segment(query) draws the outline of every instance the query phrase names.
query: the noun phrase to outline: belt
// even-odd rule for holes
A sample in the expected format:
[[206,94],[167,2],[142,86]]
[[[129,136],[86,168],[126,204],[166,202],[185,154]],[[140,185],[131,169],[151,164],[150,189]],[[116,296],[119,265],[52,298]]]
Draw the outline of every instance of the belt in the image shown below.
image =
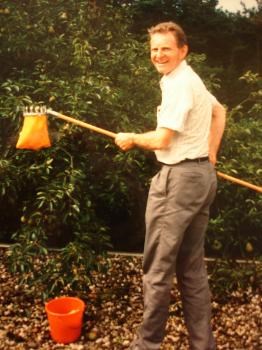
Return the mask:
[[168,164],[162,163],[160,162],[161,165],[171,166],[175,166],[183,163],[190,162],[194,162],[198,163],[205,162],[209,160],[209,158],[207,155],[206,157],[202,157],[193,159],[189,159],[187,158],[177,163],[173,164]]

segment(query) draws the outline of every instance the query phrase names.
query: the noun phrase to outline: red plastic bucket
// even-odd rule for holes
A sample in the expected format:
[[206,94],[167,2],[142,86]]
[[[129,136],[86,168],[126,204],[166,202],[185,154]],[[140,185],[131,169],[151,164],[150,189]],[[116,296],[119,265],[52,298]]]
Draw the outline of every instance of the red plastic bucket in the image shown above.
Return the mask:
[[45,308],[48,318],[50,329],[51,336],[54,341],[60,343],[64,344],[76,341],[80,337],[82,328],[83,318],[83,314],[85,307],[84,303],[81,299],[74,297],[60,297],[51,300],[45,304]]

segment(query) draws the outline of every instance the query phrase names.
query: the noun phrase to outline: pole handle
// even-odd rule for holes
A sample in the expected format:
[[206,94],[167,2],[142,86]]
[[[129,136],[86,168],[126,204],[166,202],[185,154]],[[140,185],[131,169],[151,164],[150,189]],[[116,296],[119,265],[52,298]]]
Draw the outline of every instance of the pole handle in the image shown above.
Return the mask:
[[262,188],[261,186],[257,186],[243,180],[241,180],[237,178],[227,175],[221,172],[217,171],[217,175],[222,178],[226,180],[228,180],[234,183],[238,184],[256,191],[260,193],[262,193]]

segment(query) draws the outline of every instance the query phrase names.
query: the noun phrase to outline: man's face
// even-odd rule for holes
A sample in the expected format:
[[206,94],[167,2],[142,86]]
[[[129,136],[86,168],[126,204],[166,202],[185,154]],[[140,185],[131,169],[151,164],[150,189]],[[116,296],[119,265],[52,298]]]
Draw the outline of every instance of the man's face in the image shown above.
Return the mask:
[[187,53],[188,49],[187,45],[180,47],[177,46],[177,41],[173,34],[169,32],[165,33],[156,33],[151,35],[150,43],[151,55],[151,60],[153,64],[159,73],[165,75],[169,73],[176,68],[185,57]]

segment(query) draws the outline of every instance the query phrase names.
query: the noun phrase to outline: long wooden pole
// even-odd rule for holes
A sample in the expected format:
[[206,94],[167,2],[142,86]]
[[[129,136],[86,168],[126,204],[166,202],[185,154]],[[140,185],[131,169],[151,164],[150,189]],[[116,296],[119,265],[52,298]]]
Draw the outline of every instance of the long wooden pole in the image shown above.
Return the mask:
[[76,119],[62,114],[57,112],[50,109],[47,109],[46,111],[47,113],[55,116],[66,121],[74,124],[88,129],[105,135],[110,137],[114,138],[116,137],[116,133],[100,128],[87,123]]
[[[66,121],[74,124],[105,135],[114,138],[116,137],[116,133],[97,127],[85,122],[76,119],[62,114],[57,112],[50,109],[45,110],[47,113],[55,116]],[[222,178],[237,184],[251,189],[256,191],[260,193],[262,193],[262,187],[254,185],[248,182],[225,174],[219,171],[217,171],[217,175]]]
[[225,174],[219,171],[217,171],[217,175],[222,178],[226,180],[230,181],[237,184],[251,189],[256,191],[260,193],[262,193],[262,188],[261,186],[257,186],[248,182],[239,179]]

